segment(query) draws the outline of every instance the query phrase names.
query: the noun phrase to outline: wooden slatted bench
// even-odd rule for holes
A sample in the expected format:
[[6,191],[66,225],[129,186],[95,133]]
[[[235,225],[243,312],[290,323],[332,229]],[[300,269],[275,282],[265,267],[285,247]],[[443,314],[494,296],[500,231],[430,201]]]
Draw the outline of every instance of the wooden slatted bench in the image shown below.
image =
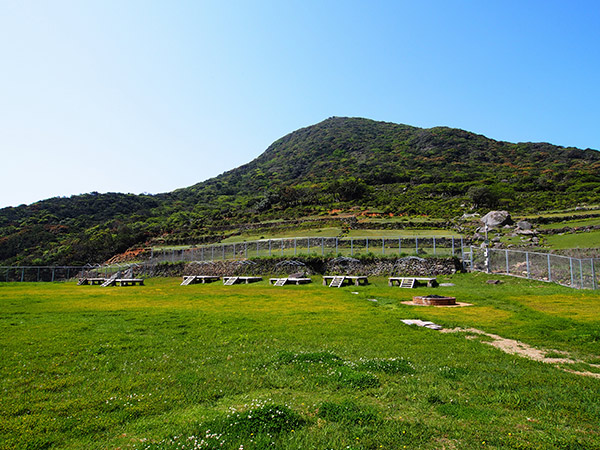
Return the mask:
[[247,284],[262,281],[262,277],[257,277],[242,276],[238,277],[223,277],[223,281],[224,285],[228,285],[244,283]]
[[106,278],[102,277],[89,277],[85,278],[80,278],[78,282],[78,285],[102,285],[106,280]]
[[[364,285],[368,284],[368,276],[351,276],[345,275],[343,276],[323,276],[323,285],[327,286],[328,285],[334,287],[340,287],[345,284],[354,284],[355,286]],[[336,282],[335,285],[332,285],[335,279]],[[340,281],[340,277],[342,280]]]
[[429,287],[435,287],[438,285],[437,281],[435,277],[390,277],[388,280],[388,286],[392,286],[396,285],[400,287],[411,288],[416,287],[421,284],[425,284]]
[[286,278],[270,278],[269,281],[272,284],[276,286],[282,286],[286,284],[295,284],[297,285],[310,283],[312,282],[311,278],[302,278],[288,277]]
[[191,275],[187,276],[183,276],[183,281],[181,284],[182,286],[201,283],[202,284],[208,283],[220,280],[221,278],[220,276],[206,275]]

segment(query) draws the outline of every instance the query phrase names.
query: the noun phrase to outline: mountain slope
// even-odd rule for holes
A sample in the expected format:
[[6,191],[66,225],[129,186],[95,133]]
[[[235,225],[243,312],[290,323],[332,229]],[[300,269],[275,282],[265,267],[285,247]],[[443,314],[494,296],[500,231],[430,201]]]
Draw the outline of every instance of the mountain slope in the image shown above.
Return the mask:
[[[208,204],[218,195],[222,200],[247,196],[256,198],[256,193],[263,193],[267,205],[283,208],[300,204],[329,204],[339,201],[355,201],[361,198],[368,206],[379,207],[390,206],[390,195],[394,196],[395,208],[408,208],[403,212],[436,212],[430,204],[422,211],[406,202],[416,195],[466,198],[467,192],[471,186],[483,183],[491,187],[494,200],[489,206],[502,200],[505,207],[521,209],[532,207],[565,206],[580,202],[590,201],[587,183],[599,183],[600,152],[559,147],[543,143],[526,143],[514,144],[492,140],[466,131],[442,127],[426,129],[356,118],[331,118],[318,124],[298,130],[276,141],[261,155],[251,162],[205,182],[174,192],[169,198]],[[354,193],[340,184],[347,184],[351,178],[360,179],[358,192]],[[532,193],[541,195],[539,201],[531,203]],[[388,193],[379,196],[374,190]]]
[[131,246],[160,238],[166,242],[193,243],[218,239],[219,230],[239,224],[277,218],[289,218],[325,213],[332,209],[371,208],[394,214],[426,214],[439,217],[454,217],[470,209],[500,207],[519,212],[568,207],[584,203],[598,203],[600,196],[600,152],[559,147],[544,143],[512,143],[496,141],[470,132],[443,127],[427,129],[365,119],[335,117],[291,133],[274,142],[264,153],[249,163],[194,186],[159,195],[92,194],[46,200],[31,205],[0,209],[0,262],[7,264],[71,264],[101,261]]

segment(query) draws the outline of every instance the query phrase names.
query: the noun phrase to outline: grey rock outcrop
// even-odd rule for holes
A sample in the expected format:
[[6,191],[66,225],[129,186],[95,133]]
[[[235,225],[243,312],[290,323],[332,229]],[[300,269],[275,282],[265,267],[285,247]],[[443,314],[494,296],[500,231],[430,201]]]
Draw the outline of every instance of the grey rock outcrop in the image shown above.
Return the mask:
[[516,223],[517,228],[520,230],[530,230],[532,229],[532,225],[530,222],[524,221],[520,221]]
[[505,211],[490,211],[484,216],[479,220],[486,226],[487,224],[488,229],[491,229],[503,226],[508,224],[512,224],[512,220],[509,212]]

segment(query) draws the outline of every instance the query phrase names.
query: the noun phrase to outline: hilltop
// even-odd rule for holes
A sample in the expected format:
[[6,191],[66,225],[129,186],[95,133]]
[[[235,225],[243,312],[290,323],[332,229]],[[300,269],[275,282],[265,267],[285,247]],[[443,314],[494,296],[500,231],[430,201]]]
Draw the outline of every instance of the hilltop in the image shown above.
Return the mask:
[[160,195],[96,194],[51,199],[24,206],[0,209],[0,262],[7,264],[71,264],[102,261],[133,246],[155,241],[190,244],[218,240],[223,230],[267,221],[298,219],[309,216],[328,217],[333,211],[351,214],[369,209],[389,215],[426,215],[433,218],[453,218],[468,211],[503,208],[518,214],[597,203],[600,191],[600,151],[555,146],[547,143],[513,143],[498,141],[463,130],[444,127],[425,129],[368,119],[332,117],[322,122],[293,132],[276,141],[253,161],[196,185]]

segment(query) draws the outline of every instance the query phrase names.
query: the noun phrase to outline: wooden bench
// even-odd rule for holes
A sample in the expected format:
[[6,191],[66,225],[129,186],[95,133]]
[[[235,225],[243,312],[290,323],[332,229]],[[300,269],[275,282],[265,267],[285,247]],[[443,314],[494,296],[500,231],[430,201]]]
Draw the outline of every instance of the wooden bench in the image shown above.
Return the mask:
[[262,277],[257,277],[242,276],[238,277],[223,277],[223,281],[224,285],[228,285],[244,283],[247,284],[262,281]]
[[288,277],[286,278],[270,278],[269,281],[272,284],[278,286],[282,286],[286,284],[295,284],[297,285],[310,283],[312,282],[311,278],[302,278]]
[[355,286],[364,285],[368,285],[368,276],[349,276],[345,275],[343,276],[323,276],[323,285],[333,287],[340,287],[345,284],[354,284]]
[[182,286],[199,283],[203,284],[212,282],[220,280],[221,278],[220,276],[206,275],[192,275],[188,276],[183,276],[183,281],[181,284]]
[[418,286],[421,284],[425,284],[429,287],[436,287],[438,284],[436,278],[424,277],[390,277],[388,280],[388,286],[392,286],[396,285],[400,287],[407,288],[413,288]]

